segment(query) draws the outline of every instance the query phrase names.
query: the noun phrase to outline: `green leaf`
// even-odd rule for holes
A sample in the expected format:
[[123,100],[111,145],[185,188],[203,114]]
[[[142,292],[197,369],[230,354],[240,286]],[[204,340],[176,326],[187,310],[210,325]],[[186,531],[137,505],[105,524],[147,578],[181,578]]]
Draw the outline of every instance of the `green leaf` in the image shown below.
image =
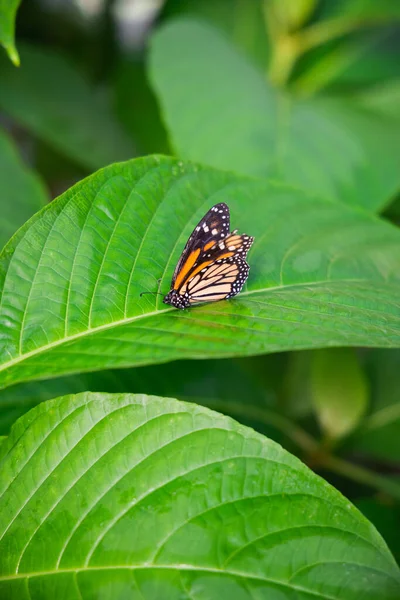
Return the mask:
[[178,16],[182,16],[204,20],[221,30],[226,37],[256,64],[265,70],[269,61],[271,49],[269,36],[267,32],[265,14],[265,0],[216,0],[190,0],[190,2],[165,2],[164,18],[170,19]]
[[234,600],[308,598],[395,600],[400,595],[400,572],[377,530],[340,494],[277,444],[228,418],[198,406],[166,398],[88,393],[59,399],[43,404],[18,421],[1,447],[0,484],[0,548],[1,556],[0,595],[11,600],[44,600],[61,596],[74,600],[101,598],[208,600],[228,596]]
[[382,460],[397,464],[400,459],[400,447],[399,443],[400,435],[400,375],[399,371],[400,357],[400,351],[387,352],[381,350],[372,352],[368,359],[367,363],[371,381],[372,401],[372,410],[365,420],[362,427],[355,434],[351,442],[351,448],[357,452]]
[[[0,288],[1,385],[73,372],[154,363],[177,359],[240,356],[300,348],[356,345],[400,347],[399,275],[400,271],[400,233],[397,228],[359,210],[350,209],[332,201],[317,199],[290,187],[242,177],[156,156],[113,165],[78,183],[32,219],[7,245],[0,260]],[[251,272],[247,286],[236,299],[194,307],[183,312],[163,304],[160,296],[139,296],[144,291],[168,291],[173,271],[191,231],[211,205],[227,200],[232,212],[232,226],[256,237],[250,256]]]
[[23,163],[14,146],[6,134],[0,128],[0,206],[1,210],[0,233],[0,249],[21,225],[37,211],[49,200],[47,192],[41,180],[37,174]]
[[143,63],[130,59],[120,61],[115,76],[114,91],[116,112],[126,130],[135,141],[140,155],[146,155],[152,153],[159,153],[170,154],[167,135],[161,119],[154,94],[149,84]]
[[368,401],[368,388],[366,380],[354,350],[346,348],[320,350],[314,353],[311,364],[311,396],[322,430],[329,439],[334,440],[348,435],[359,423],[366,410]]
[[337,99],[320,98],[300,101],[278,92],[268,85],[261,74],[243,57],[211,26],[187,19],[170,22],[154,35],[150,57],[150,76],[160,101],[172,143],[180,156],[220,168],[234,170],[240,173],[279,179],[343,202],[373,210],[382,208],[400,188],[400,174],[397,158],[400,153],[400,142],[397,123],[377,113]]
[[19,66],[20,62],[18,52],[15,46],[15,22],[17,10],[21,1],[22,0],[0,0],[0,43],[5,49],[10,59],[14,64],[15,66]]
[[22,66],[17,70],[4,61],[0,63],[0,108],[15,119],[32,133],[77,163],[89,170],[94,170],[115,161],[133,157],[134,151],[131,141],[122,129],[111,110],[104,90],[95,90],[67,60],[48,49],[44,50],[33,46],[21,48]]

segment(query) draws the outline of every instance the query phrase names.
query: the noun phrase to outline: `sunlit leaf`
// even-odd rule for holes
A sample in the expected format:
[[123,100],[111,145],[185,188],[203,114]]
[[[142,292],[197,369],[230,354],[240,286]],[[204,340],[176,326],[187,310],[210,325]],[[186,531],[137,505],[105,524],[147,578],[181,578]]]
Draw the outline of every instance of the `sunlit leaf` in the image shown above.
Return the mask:
[[0,0],[0,43],[5,49],[9,57],[16,67],[20,62],[19,56],[15,44],[15,22],[17,10],[21,1],[22,0]]
[[376,210],[384,206],[400,188],[400,172],[397,158],[400,153],[400,139],[397,125],[381,114],[338,99],[318,98],[300,101],[278,92],[267,83],[264,74],[256,70],[219,32],[208,25],[188,19],[167,23],[154,35],[150,57],[150,73],[170,134],[172,143],[180,156],[214,166],[247,174],[279,179],[346,203]]
[[[113,165],[80,182],[39,213],[13,238],[1,256],[2,291],[0,313],[1,359],[1,385],[72,372],[153,363],[176,359],[239,356],[301,348],[356,345],[400,347],[400,233],[397,228],[373,216],[332,201],[319,199],[287,186],[246,178],[157,156]],[[180,310],[164,305],[160,296],[139,296],[144,291],[169,291],[172,274],[190,232],[207,210],[220,200],[230,203],[232,226],[256,237],[249,258],[251,269],[247,286],[236,299]]]
[[95,90],[66,59],[50,50],[24,46],[21,50],[22,63],[20,69],[15,69],[6,61],[0,61],[0,108],[15,119],[32,133],[47,142],[56,149],[87,169],[94,170],[115,161],[130,158],[134,155],[133,144],[121,127],[111,110],[108,100],[101,90]]
[[4,245],[16,230],[48,201],[48,195],[41,180],[35,172],[24,165],[13,144],[6,134],[0,128],[0,208],[1,212],[0,225],[0,248]]
[[340,494],[277,444],[228,418],[198,406],[164,398],[135,395],[80,394],[44,403],[18,421],[0,449],[0,595],[11,600],[43,600],[64,597],[72,600],[129,598],[144,600],[163,598],[170,600],[216,600],[228,596],[233,600],[316,598],[351,600],[356,598],[396,600],[400,593],[400,571],[376,529]]

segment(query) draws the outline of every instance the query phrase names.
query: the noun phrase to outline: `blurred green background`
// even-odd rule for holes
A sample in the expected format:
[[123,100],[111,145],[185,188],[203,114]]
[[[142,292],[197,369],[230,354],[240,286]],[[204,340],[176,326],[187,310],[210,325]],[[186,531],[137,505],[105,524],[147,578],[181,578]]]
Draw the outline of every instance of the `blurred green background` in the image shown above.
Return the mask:
[[[153,153],[173,154],[235,171],[243,163],[242,148],[248,143],[253,157],[241,172],[281,179],[378,213],[395,224],[400,224],[400,2],[392,0],[120,0],[22,0],[16,19],[16,47],[21,60],[18,69],[3,50],[0,56],[0,182],[2,209],[0,243],[4,243],[34,212],[83,177],[112,162]],[[19,385],[0,392],[0,435],[6,435],[15,419],[38,402],[61,394],[86,390],[141,392],[169,396],[204,404],[230,415],[277,440],[350,498],[379,529],[398,561],[400,549],[400,351],[359,348],[296,352],[235,360],[189,361]],[[247,129],[234,148],[218,129],[218,115],[252,101],[252,86],[265,85],[267,104],[263,118],[269,129],[264,140],[249,139]],[[212,56],[213,46],[201,42],[204,25],[236,51],[247,79],[223,55]],[[278,139],[274,131],[282,116],[273,103],[281,95],[293,108],[292,130]],[[292,161],[275,167],[268,140],[289,145]],[[201,130],[214,105],[218,107],[215,123],[207,129],[208,143],[186,132]],[[226,60],[226,77],[213,82],[206,61]],[[199,79],[182,79],[176,62],[182,54]],[[356,182],[345,169],[360,160],[357,143],[364,149],[364,164]],[[321,155],[324,163],[316,161],[306,179],[296,167],[306,156],[309,161]],[[337,134],[338,146],[331,149],[324,127]],[[200,25],[199,39],[185,34],[184,27]]]

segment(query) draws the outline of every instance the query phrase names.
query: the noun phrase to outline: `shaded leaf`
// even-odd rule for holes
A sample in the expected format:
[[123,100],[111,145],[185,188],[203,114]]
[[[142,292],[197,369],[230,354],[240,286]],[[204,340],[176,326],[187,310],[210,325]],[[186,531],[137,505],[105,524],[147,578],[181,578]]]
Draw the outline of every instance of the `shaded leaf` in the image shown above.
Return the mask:
[[155,97],[147,79],[143,64],[132,58],[123,60],[119,63],[115,78],[114,91],[116,111],[121,121],[138,148],[138,154],[143,155],[154,153],[170,153],[166,131],[162,122]]
[[5,49],[9,57],[16,67],[20,62],[18,52],[15,46],[15,22],[17,10],[21,1],[22,0],[0,0],[0,43]]
[[314,407],[323,432],[329,439],[334,440],[347,435],[357,427],[367,408],[368,400],[368,388],[365,376],[362,370],[354,350],[349,348],[322,349],[313,354],[311,365],[311,395]]
[[20,226],[36,212],[45,205],[49,198],[44,186],[38,175],[24,164],[8,136],[0,128],[0,207],[1,211],[0,230],[0,248],[4,245]]
[[400,152],[400,141],[397,124],[381,115],[345,101],[323,98],[300,101],[278,92],[268,85],[263,76],[212,27],[193,20],[183,19],[165,25],[154,35],[150,57],[150,76],[160,101],[173,146],[180,156],[217,167],[251,175],[276,178],[346,203],[377,210],[385,205],[400,187],[400,177],[397,158]]
[[32,133],[47,142],[53,147],[89,170],[94,170],[115,161],[130,158],[134,153],[133,145],[119,124],[112,112],[103,90],[94,90],[76,69],[61,56],[48,50],[32,47],[21,47],[22,67],[17,70],[3,60],[0,64],[0,108],[15,119]]
[[400,459],[400,374],[399,370],[400,358],[400,353],[396,351],[386,352],[381,350],[372,352],[368,359],[368,369],[371,379],[372,401],[372,410],[365,420],[362,427],[353,437],[351,441],[351,447],[358,452],[392,463],[397,463]]
[[[1,386],[24,380],[79,371],[154,363],[177,359],[240,356],[300,348],[355,345],[394,347],[400,346],[400,314],[399,299],[400,233],[397,228],[363,212],[330,201],[317,199],[290,187],[241,177],[158,156],[112,165],[77,184],[32,219],[7,245],[1,258],[2,292],[0,313],[1,359]],[[256,237],[249,259],[251,270],[247,286],[237,298],[180,311],[163,304],[160,296],[140,296],[141,291],[169,291],[172,274],[190,232],[207,210],[220,200],[228,202],[232,212],[232,226]]]
[[173,600],[222,598],[228,590],[231,600],[251,600],[258,596],[278,599],[321,597],[344,600],[358,598],[396,600],[400,592],[400,572],[378,532],[345,498],[277,444],[223,416],[200,407],[166,398],[89,393],[57,399],[39,406],[16,423],[8,439],[1,445],[0,492],[0,542],[1,560],[0,591],[2,597],[35,600],[66,596],[71,599],[130,597],[145,600],[166,597]]
[[184,0],[175,0],[171,2],[165,2],[164,19],[170,19],[177,16],[201,19],[206,21],[222,31],[233,43],[237,47],[255,63],[266,70],[271,50],[269,36],[267,32],[265,16],[265,0],[227,0],[192,0],[188,2]]

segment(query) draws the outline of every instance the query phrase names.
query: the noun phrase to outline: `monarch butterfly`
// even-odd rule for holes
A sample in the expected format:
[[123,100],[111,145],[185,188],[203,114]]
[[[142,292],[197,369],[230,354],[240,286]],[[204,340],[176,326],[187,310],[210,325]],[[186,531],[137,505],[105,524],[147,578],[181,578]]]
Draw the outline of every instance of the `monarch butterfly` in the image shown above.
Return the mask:
[[210,209],[194,229],[185,246],[174,272],[169,293],[164,297],[163,302],[180,309],[199,303],[216,301],[233,297],[239,293],[247,279],[249,271],[249,266],[246,261],[246,256],[254,240],[253,237],[237,234],[237,230],[230,232],[230,214],[229,207],[224,203],[218,203]]

